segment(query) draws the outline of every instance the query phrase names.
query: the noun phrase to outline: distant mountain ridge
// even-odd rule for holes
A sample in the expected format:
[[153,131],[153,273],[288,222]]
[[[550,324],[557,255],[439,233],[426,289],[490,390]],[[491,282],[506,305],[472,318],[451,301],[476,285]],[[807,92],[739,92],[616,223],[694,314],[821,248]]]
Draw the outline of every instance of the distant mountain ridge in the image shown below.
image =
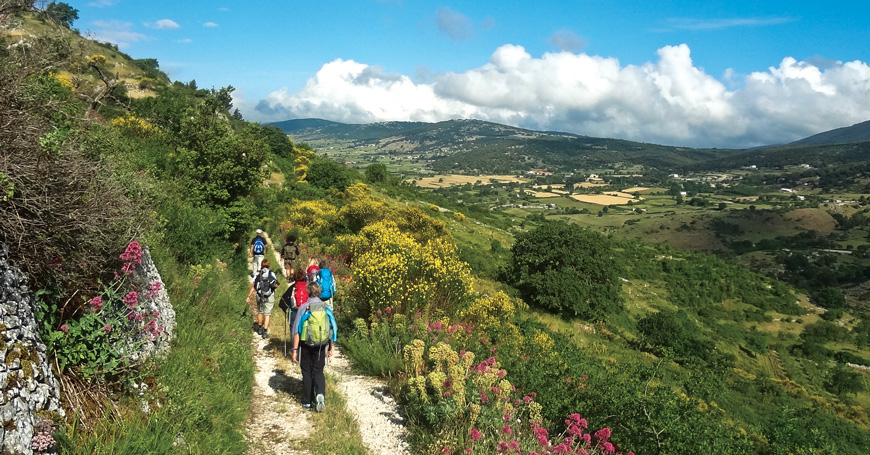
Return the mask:
[[[592,137],[569,133],[536,131],[479,120],[449,120],[435,123],[417,122],[382,122],[360,125],[346,124],[318,119],[297,119],[271,123],[298,141],[316,144],[320,141],[328,142],[333,150],[375,149],[378,153],[416,155],[426,160],[435,171],[442,172],[472,171],[508,173],[538,168],[553,170],[572,171],[579,168],[589,168],[623,162],[662,168],[676,168],[730,155],[733,151],[722,149],[697,149],[644,143],[618,139]],[[340,147],[334,141],[342,142]]]
[[870,120],[847,127],[843,127],[820,133],[808,137],[788,144],[789,145],[826,145],[870,141]]

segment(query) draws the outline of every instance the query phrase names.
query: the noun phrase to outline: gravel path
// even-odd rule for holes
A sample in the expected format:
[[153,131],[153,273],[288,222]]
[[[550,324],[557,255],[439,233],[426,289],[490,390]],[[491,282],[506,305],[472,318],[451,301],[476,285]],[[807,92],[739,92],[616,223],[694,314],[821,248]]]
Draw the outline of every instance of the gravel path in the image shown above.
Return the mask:
[[[252,342],[255,346],[254,354],[255,372],[250,416],[245,428],[246,439],[249,443],[249,455],[309,455],[308,451],[302,447],[311,425],[309,421],[310,412],[304,411],[299,403],[302,381],[300,369],[283,356],[283,341],[276,338],[265,340],[252,333]],[[371,455],[407,455],[411,452],[405,439],[405,422],[395,401],[386,394],[386,386],[375,378],[352,374],[349,361],[340,351],[340,346],[336,346],[333,358],[329,359],[325,371],[337,379],[339,392],[346,397],[348,411],[357,421],[362,439]],[[274,253],[276,264],[280,263],[274,244],[271,249]],[[276,316],[280,317],[281,311],[277,310]],[[266,237],[271,246],[271,239]]]

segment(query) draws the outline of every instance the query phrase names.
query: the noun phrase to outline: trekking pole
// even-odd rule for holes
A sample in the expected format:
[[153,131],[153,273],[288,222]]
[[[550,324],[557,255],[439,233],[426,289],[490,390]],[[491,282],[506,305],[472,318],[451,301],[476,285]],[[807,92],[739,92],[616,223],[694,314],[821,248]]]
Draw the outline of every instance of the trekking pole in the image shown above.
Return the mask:
[[284,325],[284,357],[286,360],[287,356],[287,328],[290,327],[290,308],[286,308],[288,309],[283,313],[287,316],[287,324]]

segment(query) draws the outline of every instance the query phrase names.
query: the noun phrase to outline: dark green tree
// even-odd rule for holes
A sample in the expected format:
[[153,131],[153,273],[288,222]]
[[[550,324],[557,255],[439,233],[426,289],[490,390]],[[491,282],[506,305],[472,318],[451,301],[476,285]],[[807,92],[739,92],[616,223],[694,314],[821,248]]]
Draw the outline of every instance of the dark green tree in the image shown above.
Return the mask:
[[832,287],[826,287],[816,292],[812,295],[813,301],[818,305],[828,309],[844,308],[846,303],[843,293],[839,289]]
[[518,235],[516,242],[511,249],[512,259],[505,275],[505,280],[517,288],[525,300],[531,305],[557,313],[565,317],[577,317],[594,320],[604,320],[608,314],[620,311],[622,306],[619,279],[621,267],[614,259],[611,243],[604,235],[580,227],[559,222],[545,224],[535,230]]
[[293,158],[293,143],[281,129],[272,125],[261,125],[261,132],[267,143],[268,143],[273,154],[280,157],[287,158]]
[[69,28],[71,28],[74,21],[78,19],[78,10],[66,3],[62,2],[56,2],[52,1],[45,9],[45,14],[51,19]]
[[334,188],[342,191],[353,183],[352,171],[336,162],[326,159],[321,158],[313,160],[308,169],[306,180],[312,185],[326,189],[330,188]]
[[389,183],[390,179],[390,174],[385,164],[379,163],[373,163],[367,167],[365,173],[365,177],[368,182],[375,183]]

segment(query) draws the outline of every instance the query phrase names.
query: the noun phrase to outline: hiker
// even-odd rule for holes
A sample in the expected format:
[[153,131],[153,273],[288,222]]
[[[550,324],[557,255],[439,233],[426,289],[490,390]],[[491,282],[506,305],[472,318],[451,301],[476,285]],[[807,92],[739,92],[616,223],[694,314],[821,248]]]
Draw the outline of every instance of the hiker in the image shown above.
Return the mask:
[[292,279],[295,269],[296,261],[300,253],[299,247],[296,243],[297,239],[295,235],[288,235],[285,240],[285,243],[282,249],[282,257],[284,265],[284,269],[285,275],[288,280]]
[[309,283],[307,287],[308,294],[312,297],[300,307],[293,326],[292,354],[291,361],[300,365],[302,372],[303,384],[301,401],[304,409],[311,409],[314,400],[316,411],[323,412],[325,405],[325,382],[324,369],[326,358],[333,356],[333,346],[336,339],[337,328],[333,313],[318,296],[321,292],[321,287],[316,283]]
[[319,263],[319,270],[317,283],[320,284],[322,290],[320,298],[325,302],[331,310],[333,307],[333,298],[336,292],[336,284],[331,270],[330,269],[330,261],[325,260]]
[[308,262],[307,275],[308,282],[311,283],[317,282],[317,280],[319,273],[319,268],[317,258],[311,257]]
[[256,234],[251,243],[250,253],[253,259],[254,268],[253,269],[254,273],[258,272],[261,268],[264,259],[267,242],[261,229],[257,229]]
[[264,339],[268,339],[268,332],[271,314],[275,301],[275,292],[279,283],[276,275],[269,269],[270,263],[267,258],[262,261],[262,267],[257,274],[252,285],[248,295],[249,300],[252,294],[256,294],[257,308],[257,318],[254,330]]

